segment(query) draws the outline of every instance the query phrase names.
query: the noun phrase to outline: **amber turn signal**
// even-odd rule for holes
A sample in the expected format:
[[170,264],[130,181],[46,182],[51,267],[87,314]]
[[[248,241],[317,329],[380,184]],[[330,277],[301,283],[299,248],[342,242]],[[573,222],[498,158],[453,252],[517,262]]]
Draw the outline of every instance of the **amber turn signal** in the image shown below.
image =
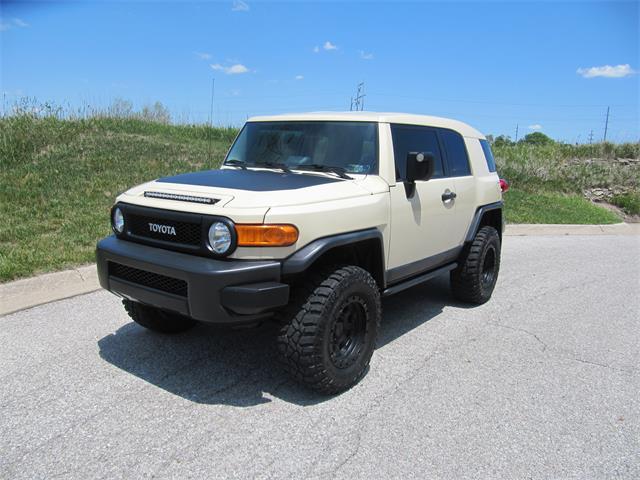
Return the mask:
[[275,247],[288,246],[294,244],[298,239],[298,230],[294,225],[286,224],[236,224],[237,238],[237,242],[238,246],[251,247],[257,247],[262,246],[267,247]]

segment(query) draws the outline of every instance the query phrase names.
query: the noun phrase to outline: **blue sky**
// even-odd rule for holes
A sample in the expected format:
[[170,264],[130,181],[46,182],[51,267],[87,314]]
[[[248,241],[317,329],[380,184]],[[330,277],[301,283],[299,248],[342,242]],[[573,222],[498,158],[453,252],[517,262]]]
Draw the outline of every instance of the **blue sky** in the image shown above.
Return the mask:
[[566,142],[586,142],[592,129],[595,141],[602,138],[607,105],[611,107],[608,138],[614,141],[637,141],[640,137],[639,104],[639,10],[637,2],[361,2],[276,2],[254,1],[202,2],[1,2],[1,86],[7,106],[23,95],[75,108],[89,106],[104,107],[118,97],[132,101],[137,108],[157,100],[169,107],[175,121],[208,122],[212,77],[215,81],[215,124],[241,124],[248,115],[313,110],[346,110],[359,82],[365,82],[365,110],[400,111],[446,116],[466,121],[486,133],[515,135],[516,124],[521,136],[537,129]]

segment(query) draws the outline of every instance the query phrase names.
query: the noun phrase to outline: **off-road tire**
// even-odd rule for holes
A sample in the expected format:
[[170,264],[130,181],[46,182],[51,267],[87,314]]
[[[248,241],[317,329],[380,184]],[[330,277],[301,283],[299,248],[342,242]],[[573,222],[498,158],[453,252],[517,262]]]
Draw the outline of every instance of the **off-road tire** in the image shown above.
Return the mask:
[[[280,356],[286,370],[299,382],[322,394],[336,394],[347,390],[357,383],[366,373],[376,342],[381,316],[380,292],[374,279],[366,270],[355,266],[343,266],[322,269],[308,276],[307,280],[293,289],[289,307],[278,314],[282,324],[277,342]],[[348,339],[351,335],[352,343]]]
[[488,226],[484,226],[477,233],[472,243],[465,247],[459,259],[459,266],[451,272],[450,277],[451,288],[454,297],[461,301],[476,304],[483,304],[489,300],[495,287],[499,272],[501,244],[499,235],[495,228]]
[[123,305],[128,314],[134,322],[150,330],[167,334],[173,334],[185,331],[193,327],[198,322],[188,317],[149,306],[125,299]]

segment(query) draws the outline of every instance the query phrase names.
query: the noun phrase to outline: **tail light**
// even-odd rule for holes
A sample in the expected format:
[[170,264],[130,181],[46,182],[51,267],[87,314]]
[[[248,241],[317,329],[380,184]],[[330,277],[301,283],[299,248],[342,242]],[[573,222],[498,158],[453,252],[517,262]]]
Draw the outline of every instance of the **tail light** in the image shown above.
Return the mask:
[[510,187],[507,181],[503,179],[501,179],[500,178],[499,183],[501,190],[501,192],[504,193],[508,191]]

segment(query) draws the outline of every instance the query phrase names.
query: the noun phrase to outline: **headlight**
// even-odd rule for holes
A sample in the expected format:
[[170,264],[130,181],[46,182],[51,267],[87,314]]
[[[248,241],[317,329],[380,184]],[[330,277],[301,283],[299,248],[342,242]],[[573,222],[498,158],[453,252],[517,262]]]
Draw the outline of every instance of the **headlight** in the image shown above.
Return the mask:
[[116,207],[113,212],[113,216],[112,221],[113,227],[116,233],[122,233],[124,230],[124,217],[122,212],[120,208]]
[[209,227],[208,238],[209,244],[214,253],[221,255],[227,253],[232,245],[232,234],[229,226],[223,222],[215,222]]

